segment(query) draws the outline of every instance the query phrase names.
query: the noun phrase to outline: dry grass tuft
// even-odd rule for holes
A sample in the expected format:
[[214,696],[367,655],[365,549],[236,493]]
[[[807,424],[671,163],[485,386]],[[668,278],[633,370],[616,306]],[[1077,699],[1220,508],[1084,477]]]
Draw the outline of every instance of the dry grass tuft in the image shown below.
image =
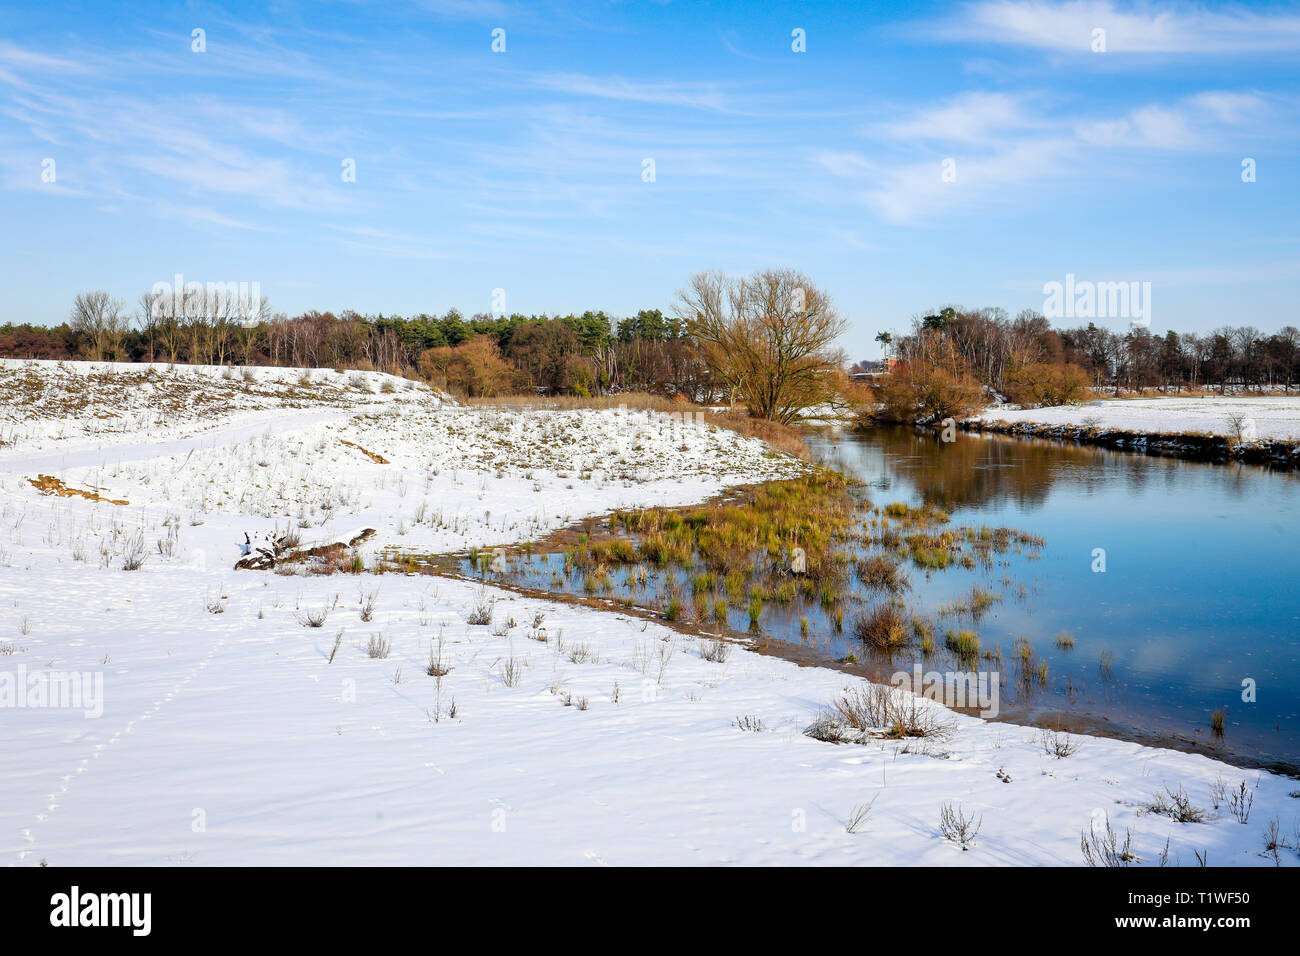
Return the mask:
[[872,647],[881,650],[894,649],[908,644],[911,630],[910,623],[903,613],[895,606],[882,604],[873,607],[868,614],[857,619],[854,626],[855,633],[859,640]]

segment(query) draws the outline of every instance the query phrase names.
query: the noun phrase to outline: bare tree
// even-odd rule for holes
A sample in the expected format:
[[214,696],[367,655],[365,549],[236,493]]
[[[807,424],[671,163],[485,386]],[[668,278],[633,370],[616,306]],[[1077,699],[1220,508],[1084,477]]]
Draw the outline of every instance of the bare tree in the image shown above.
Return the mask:
[[72,329],[84,339],[90,357],[95,360],[111,360],[119,358],[123,339],[127,329],[128,320],[123,311],[124,303],[112,297],[105,291],[86,292],[76,295],[69,319]]
[[267,337],[268,327],[274,318],[268,298],[264,296],[252,304],[251,309],[241,318],[237,334],[240,353],[244,365],[251,365],[254,361],[254,357]]
[[173,364],[177,363],[184,341],[184,303],[183,294],[177,294],[171,291],[145,293],[141,298],[143,304],[145,297],[149,299],[148,305],[159,350],[167,356],[167,361]]
[[156,306],[160,296],[151,291],[140,295],[137,300],[136,323],[145,341],[146,347],[144,354],[144,360],[152,363],[155,359],[155,355],[158,338],[158,329],[161,310]]
[[826,295],[809,278],[793,269],[764,270],[747,277],[731,277],[719,271],[705,272],[693,276],[687,289],[680,291],[677,313],[703,348],[706,361],[753,416],[788,423],[807,410],[838,397],[844,357],[832,347],[847,326]]

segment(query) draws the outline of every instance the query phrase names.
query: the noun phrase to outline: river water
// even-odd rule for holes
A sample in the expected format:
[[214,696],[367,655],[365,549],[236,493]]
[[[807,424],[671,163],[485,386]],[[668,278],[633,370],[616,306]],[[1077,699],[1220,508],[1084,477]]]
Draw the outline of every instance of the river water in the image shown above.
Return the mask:
[[[751,625],[743,603],[732,602],[725,626],[768,652],[834,665],[880,681],[919,665],[928,673],[971,669],[997,674],[1001,689],[998,719],[1129,739],[1206,753],[1244,765],[1300,772],[1300,474],[1252,465],[1197,462],[1034,439],[958,434],[954,441],[904,428],[878,428],[864,434],[817,434],[808,441],[819,461],[863,483],[862,493],[875,504],[933,505],[950,513],[950,528],[1006,527],[1046,540],[1044,544],[1010,548],[989,562],[930,571],[909,564],[905,610],[935,623],[935,644],[928,653],[917,643],[882,655],[853,637],[852,619],[876,598],[848,601],[843,630],[834,625],[834,611],[814,600],[765,605],[759,627]],[[563,553],[543,550],[514,561],[499,580],[555,593],[592,597],[595,590],[580,571],[565,575]],[[598,592],[652,609],[665,607],[665,572],[651,569],[649,584],[634,585],[614,574]],[[984,654],[975,664],[946,652],[942,635],[951,628],[975,631]],[[955,616],[944,610],[977,587],[995,598],[981,614]],[[1222,710],[1222,734],[1212,725],[1214,711]],[[474,576],[475,563],[463,560],[461,571]],[[683,571],[676,585],[689,588]]]
[[[950,443],[906,429],[877,429],[865,435],[814,440],[821,460],[866,482],[873,500],[934,504],[949,510],[954,522],[1005,525],[1042,535],[1047,543],[1039,559],[1010,554],[1010,575],[1029,588],[1027,598],[996,603],[978,625],[983,644],[1025,636],[1049,666],[1047,684],[1028,705],[1073,716],[1083,725],[1131,738],[1165,737],[1178,746],[1230,754],[1249,763],[1300,768],[1300,476],[1250,465],[1203,463],[1039,440],[965,435]],[[940,594],[961,589],[952,571],[915,584]],[[1215,739],[1209,714],[1222,706],[1226,711],[1223,737]],[[1072,649],[1057,648],[1052,641],[1063,630],[1074,636]]]

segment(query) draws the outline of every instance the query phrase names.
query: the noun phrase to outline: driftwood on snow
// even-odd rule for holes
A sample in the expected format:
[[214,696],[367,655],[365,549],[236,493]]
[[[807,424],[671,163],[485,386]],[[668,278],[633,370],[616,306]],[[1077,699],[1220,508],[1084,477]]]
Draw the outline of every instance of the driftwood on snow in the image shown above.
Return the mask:
[[235,564],[235,569],[269,570],[281,563],[290,563],[314,557],[322,557],[356,545],[372,537],[377,532],[372,528],[363,528],[345,541],[337,540],[308,547],[297,547],[288,533],[278,536],[263,534],[253,538],[246,532],[243,548],[244,556]]

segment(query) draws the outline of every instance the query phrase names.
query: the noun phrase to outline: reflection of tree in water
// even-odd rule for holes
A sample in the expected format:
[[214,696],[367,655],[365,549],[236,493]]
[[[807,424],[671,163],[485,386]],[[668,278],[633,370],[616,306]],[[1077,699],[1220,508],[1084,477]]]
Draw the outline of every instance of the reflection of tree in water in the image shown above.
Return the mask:
[[[883,502],[892,491],[898,498],[910,496],[912,487],[923,502],[947,509],[980,505],[997,500],[1012,501],[1025,510],[1041,507],[1056,481],[1064,481],[1085,494],[1119,484],[1134,496],[1157,490],[1162,494],[1189,494],[1201,483],[1211,482],[1236,497],[1247,494],[1258,481],[1273,477],[1268,470],[1250,464],[1202,462],[1039,439],[987,434],[979,437],[959,432],[956,441],[943,443],[938,432],[920,431],[905,427],[877,427],[859,435],[811,442],[826,464],[866,481],[872,496]],[[1300,485],[1300,473],[1287,476]]]
[[907,428],[878,428],[865,437],[879,452],[878,461],[873,463],[872,472],[900,479],[914,487],[923,502],[947,509],[1009,499],[1025,509],[1039,507],[1045,501],[1059,466],[1072,463],[1085,468],[1094,464],[1095,449],[1053,447],[1036,442],[1002,441],[958,435],[955,442],[943,442],[938,432],[920,432]]

